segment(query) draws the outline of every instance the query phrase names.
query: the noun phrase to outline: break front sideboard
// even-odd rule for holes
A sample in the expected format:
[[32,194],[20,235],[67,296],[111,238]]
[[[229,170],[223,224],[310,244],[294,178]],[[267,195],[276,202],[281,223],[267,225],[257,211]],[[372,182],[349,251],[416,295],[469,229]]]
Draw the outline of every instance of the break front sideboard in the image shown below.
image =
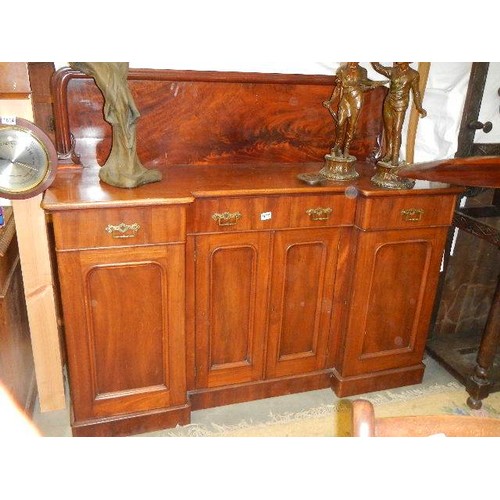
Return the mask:
[[128,83],[141,114],[137,131],[137,151],[145,166],[161,169],[163,180],[133,189],[115,188],[99,181],[98,169],[109,153],[111,132],[102,115],[103,98],[91,78],[68,68],[57,71],[52,83],[55,106],[57,148],[62,159],[55,182],[45,194],[43,204],[53,230],[62,305],[74,436],[91,436],[134,434],[189,423],[192,410],[329,387],[342,397],[421,382],[425,367],[422,361],[444,244],[459,188],[420,180],[412,190],[385,190],[370,183],[381,134],[381,112],[385,88],[367,91],[353,147],[359,179],[313,186],[298,180],[298,174],[319,172],[336,133],[330,116],[321,103],[330,97],[335,77],[238,73],[130,70]]

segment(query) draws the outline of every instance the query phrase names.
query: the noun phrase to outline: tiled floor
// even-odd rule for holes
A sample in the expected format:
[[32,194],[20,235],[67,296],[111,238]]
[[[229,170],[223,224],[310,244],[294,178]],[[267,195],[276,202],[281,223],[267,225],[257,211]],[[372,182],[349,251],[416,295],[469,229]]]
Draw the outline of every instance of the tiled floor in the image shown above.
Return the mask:
[[[191,422],[201,424],[215,423],[219,425],[235,425],[243,421],[251,421],[255,423],[266,421],[270,415],[279,415],[297,412],[335,402],[339,398],[329,389],[315,391],[248,402],[203,410],[193,411],[191,417]],[[33,420],[44,436],[57,437],[71,437],[69,409],[41,413],[37,400]],[[446,370],[427,355],[424,360],[426,368],[422,384],[445,384],[452,381],[456,381]],[[394,390],[395,393],[407,390],[412,387],[421,387],[417,385],[404,387]]]

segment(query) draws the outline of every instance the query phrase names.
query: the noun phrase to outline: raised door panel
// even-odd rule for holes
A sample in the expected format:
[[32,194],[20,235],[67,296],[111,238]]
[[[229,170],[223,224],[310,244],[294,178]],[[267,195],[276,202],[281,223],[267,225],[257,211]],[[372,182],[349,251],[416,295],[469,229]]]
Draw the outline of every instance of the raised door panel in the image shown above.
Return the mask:
[[303,374],[324,368],[326,363],[331,316],[333,307],[337,259],[340,234],[340,229],[277,231],[274,242],[272,284],[270,301],[271,307],[269,327],[269,342],[266,378]]
[[184,318],[183,307],[184,253],[182,244],[161,247],[135,248],[73,252],[63,252],[58,255],[65,322],[66,340],[69,358],[70,382],[76,421],[164,408],[185,403]]
[[198,388],[208,388],[260,380],[263,375],[263,356],[265,337],[268,287],[268,264],[270,244],[270,234],[257,232],[226,235],[209,235],[196,237],[196,310],[195,314],[196,328],[196,384]]
[[345,353],[342,375],[347,376],[414,365],[421,362],[426,341],[446,232],[445,228],[430,228],[418,230],[359,233],[357,255],[351,299],[348,327],[345,343]]

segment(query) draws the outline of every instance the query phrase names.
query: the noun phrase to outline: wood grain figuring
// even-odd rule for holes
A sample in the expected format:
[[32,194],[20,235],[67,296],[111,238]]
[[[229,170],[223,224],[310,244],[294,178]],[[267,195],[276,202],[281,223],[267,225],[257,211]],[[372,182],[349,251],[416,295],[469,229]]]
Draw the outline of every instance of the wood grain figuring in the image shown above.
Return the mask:
[[337,264],[337,252],[340,235],[340,230],[336,229],[323,230],[306,229],[302,230],[276,232],[274,239],[270,307],[268,360],[266,373],[268,377],[277,377],[302,374],[325,368],[330,336],[330,322],[333,306],[333,297]]
[[[430,228],[415,230],[359,233],[357,245],[357,261],[350,304],[350,318],[345,343],[345,360],[341,373],[344,377],[373,371],[390,369],[418,364],[423,354],[441,259],[440,251],[443,247],[446,235],[446,228]],[[358,334],[349,335],[351,331]]]
[[[219,73],[131,70],[129,74],[129,86],[141,115],[137,129],[137,147],[139,157],[144,164],[150,166],[183,164],[198,165],[245,163],[322,161],[325,154],[329,153],[335,138],[334,121],[321,103],[330,97],[335,77],[292,75],[263,75],[247,73],[227,75],[223,79]],[[103,164],[109,153],[111,145],[111,128],[103,117],[103,98],[92,78],[66,68],[58,71],[53,80],[57,127],[56,132],[58,151],[66,155],[71,148],[70,130],[74,138],[76,151],[84,165]],[[366,93],[358,124],[358,131],[350,152],[360,159],[368,158],[377,147],[382,130],[380,116],[386,88],[378,88]]]
[[70,385],[73,400],[75,425],[98,418],[108,418],[125,413],[146,412],[186,404],[184,321],[183,305],[184,301],[184,245],[153,246],[90,250],[57,253],[62,295],[68,299],[64,301],[64,314]]
[[[90,341],[95,350],[95,381],[97,397],[110,397],[120,392],[132,391],[138,388],[161,386],[165,389],[165,380],[168,380],[168,366],[164,365],[163,344],[168,339],[162,339],[161,334],[165,329],[164,290],[168,290],[162,268],[158,264],[144,262],[139,264],[129,263],[105,265],[101,264],[89,270],[85,286],[88,315],[91,319],[90,330]],[[120,301],[108,300],[114,296],[116,290],[120,290],[125,282],[128,282],[127,293],[122,296]]]
[[425,369],[425,365],[421,362],[414,365],[403,365],[399,368],[387,369],[381,369],[356,375],[350,375],[344,376],[335,368],[332,370],[331,381],[332,388],[338,397],[345,397],[377,391],[418,384],[422,382]]
[[269,272],[267,263],[270,255],[270,235],[261,232],[209,235],[196,238],[196,322],[197,388],[221,386],[230,383],[240,383],[261,379],[263,375],[263,350],[266,326],[267,285]]
[[[396,229],[404,229],[434,226],[449,226],[452,220],[455,206],[453,197],[434,196],[426,197],[410,194],[403,196],[395,196],[391,198],[365,198],[360,201],[359,208],[356,215],[356,226],[365,230]],[[417,210],[414,216],[410,211]]]
[[[183,242],[185,238],[186,216],[184,206],[173,206],[163,207],[144,207],[140,210],[129,208],[117,208],[104,211],[96,209],[77,210],[65,213],[54,213],[53,218],[57,221],[62,217],[65,221],[65,225],[55,224],[55,234],[58,250],[64,250],[131,245],[158,244],[170,242]],[[124,223],[129,229],[119,227]]]
[[[43,206],[52,216],[63,300],[71,396],[74,410],[72,424],[74,435],[118,435],[187,422],[190,409],[204,408],[332,386],[339,397],[421,382],[424,371],[423,354],[444,241],[459,188],[419,180],[411,191],[387,191],[369,182],[374,173],[373,155],[380,141],[384,87],[367,93],[352,151],[359,158],[355,166],[361,177],[351,182],[309,186],[296,177],[302,173],[318,173],[335,139],[334,121],[321,103],[331,95],[335,77],[238,73],[132,70],[129,75],[130,88],[142,115],[138,128],[138,151],[143,163],[162,170],[163,180],[131,190],[115,188],[99,181],[98,171],[110,148],[110,129],[102,115],[103,100],[91,77],[64,68],[53,76],[58,148],[63,157],[57,178],[44,197]],[[133,237],[110,242],[102,226],[121,223],[141,226]],[[71,133],[84,168],[71,168]],[[141,310],[127,321],[135,306]]]
[[[387,243],[377,248],[375,258],[372,278],[377,277],[372,283],[369,294],[368,310],[372,313],[367,315],[366,330],[369,334],[365,336],[361,352],[361,359],[369,358],[382,352],[395,354],[405,351],[411,351],[415,348],[416,334],[416,327],[415,318],[418,318],[418,310],[422,300],[422,287],[425,283],[422,278],[427,276],[432,247],[426,242],[410,241],[398,243]],[[394,262],[405,262],[402,266],[395,270],[396,280],[389,270],[393,268]],[[396,296],[398,301],[398,308],[390,307]]]
[[[232,232],[244,230],[264,230],[294,228],[312,228],[351,225],[354,218],[355,208],[355,202],[353,198],[349,199],[344,196],[326,196],[300,195],[298,196],[234,197],[226,197],[208,198],[196,201],[196,208],[193,215],[192,223],[188,229],[191,232]],[[226,212],[233,213],[238,213],[242,216],[232,225],[220,225],[211,217],[215,214],[222,214]],[[306,211],[317,208],[331,209],[331,213],[325,218],[313,218]],[[262,219],[261,214],[270,213],[270,218]]]

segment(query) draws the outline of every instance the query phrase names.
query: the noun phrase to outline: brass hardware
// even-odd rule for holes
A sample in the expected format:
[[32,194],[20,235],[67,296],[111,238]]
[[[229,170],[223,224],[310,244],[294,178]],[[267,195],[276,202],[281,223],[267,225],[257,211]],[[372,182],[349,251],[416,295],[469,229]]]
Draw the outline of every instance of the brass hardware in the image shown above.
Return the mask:
[[328,220],[330,216],[333,211],[331,208],[325,208],[317,207],[319,208],[310,209],[306,210],[306,213],[310,216],[311,220],[316,221],[321,221]]
[[227,212],[222,213],[215,213],[212,215],[212,219],[217,222],[219,226],[232,226],[237,224],[237,222],[243,215],[239,212],[233,212],[235,213]]
[[423,209],[416,209],[412,208],[414,209],[405,209],[401,210],[401,214],[404,221],[409,222],[416,222],[421,221],[424,211]]
[[139,229],[140,229],[139,223],[127,224],[123,223],[116,225],[109,224],[104,230],[114,238],[132,238],[136,236]]

